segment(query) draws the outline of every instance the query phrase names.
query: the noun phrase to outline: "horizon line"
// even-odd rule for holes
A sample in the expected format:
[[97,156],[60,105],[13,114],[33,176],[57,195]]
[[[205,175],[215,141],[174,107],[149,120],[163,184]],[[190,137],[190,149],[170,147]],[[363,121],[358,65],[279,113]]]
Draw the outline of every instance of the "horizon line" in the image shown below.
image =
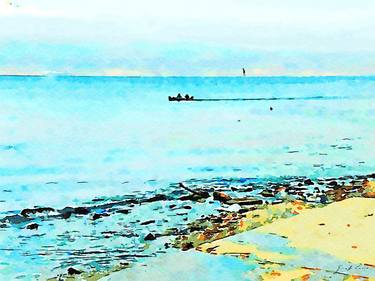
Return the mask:
[[363,77],[371,78],[375,78],[375,74],[370,74],[362,75],[358,74],[350,75],[344,75],[340,74],[334,75],[257,75],[245,75],[247,76],[239,75],[196,75],[198,76],[192,75],[86,75],[64,74],[0,74],[0,77],[43,77],[47,78],[52,77],[70,77],[93,78],[97,77],[116,78],[228,78],[265,78],[312,78],[322,77],[329,78],[365,78]]

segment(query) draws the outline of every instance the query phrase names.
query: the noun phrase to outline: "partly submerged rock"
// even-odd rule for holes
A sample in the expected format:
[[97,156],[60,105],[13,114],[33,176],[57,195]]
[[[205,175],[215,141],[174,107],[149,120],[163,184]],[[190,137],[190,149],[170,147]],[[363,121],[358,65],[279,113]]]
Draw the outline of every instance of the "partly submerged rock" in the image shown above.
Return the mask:
[[191,193],[190,195],[180,197],[179,199],[182,200],[187,200],[203,202],[209,197],[210,197],[210,194],[205,190],[194,190],[190,188],[185,186],[183,183],[179,183],[179,187]]
[[147,203],[160,201],[164,201],[168,200],[168,197],[166,195],[162,194],[156,194],[156,195],[150,198],[143,200],[144,203]]
[[145,242],[146,241],[151,241],[156,239],[156,236],[154,234],[150,233],[148,234],[144,237]]
[[260,193],[263,197],[267,198],[271,198],[275,197],[275,193],[271,190],[264,190]]
[[65,207],[64,209],[60,210],[60,213],[63,219],[67,219],[71,217],[72,213],[74,212],[74,208],[70,207]]
[[28,225],[27,224],[26,229],[33,230],[37,230],[39,226],[40,225],[36,223],[32,223]]
[[68,271],[68,275],[79,275],[83,273],[83,272],[72,267],[70,267],[69,269],[68,267],[67,273]]
[[225,203],[230,200],[232,200],[232,197],[223,192],[215,192],[217,191],[213,192],[213,199],[219,201],[223,203]]
[[86,207],[76,207],[78,208],[74,208],[74,213],[77,214],[81,215],[85,215],[90,213],[90,209]]
[[150,224],[155,223],[155,220],[149,220],[147,221],[141,222],[140,225],[146,225]]
[[206,194],[206,192],[204,193],[196,194],[192,194],[180,197],[179,200],[184,201],[188,201],[186,200],[200,202],[204,202],[209,196],[208,191]]
[[181,244],[181,249],[182,251],[186,251],[191,249],[195,247],[194,246],[193,242],[185,242]]
[[56,211],[52,208],[48,207],[38,207],[40,208],[29,209],[27,208],[22,210],[20,214],[25,217],[29,217],[30,214],[43,213],[47,212],[51,212]]
[[125,214],[129,214],[130,212],[130,210],[128,209],[120,209],[122,210],[117,210],[117,213]]
[[101,218],[104,217],[110,216],[110,214],[106,213],[96,213],[92,216],[92,220],[96,220]]
[[250,198],[237,198],[229,200],[225,203],[230,204],[237,204],[241,206],[246,205],[259,205],[263,204],[263,200],[253,198],[249,197]]
[[314,185],[313,181],[310,179],[306,179],[305,181],[304,179],[304,184],[307,185]]

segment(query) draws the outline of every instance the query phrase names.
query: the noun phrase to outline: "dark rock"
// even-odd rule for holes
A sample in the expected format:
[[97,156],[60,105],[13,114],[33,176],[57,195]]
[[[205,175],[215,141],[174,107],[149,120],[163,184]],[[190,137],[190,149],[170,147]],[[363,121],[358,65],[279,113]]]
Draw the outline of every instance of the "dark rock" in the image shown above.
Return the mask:
[[115,231],[104,231],[100,233],[105,234],[107,234],[112,235],[118,233]]
[[242,208],[237,212],[240,214],[241,214],[245,213],[249,211],[249,209]]
[[195,201],[197,200],[195,195],[193,194],[189,195],[185,195],[180,197],[179,200],[183,201],[187,201],[187,200],[191,201]]
[[102,214],[98,213],[96,213],[92,216],[92,220],[96,220],[101,218],[104,217],[111,216],[107,213],[100,213]]
[[62,214],[63,219],[67,219],[70,218],[72,213],[71,212],[67,212]]
[[59,211],[62,216],[64,219],[68,219],[74,211],[74,208],[70,207],[65,207],[65,208]]
[[78,208],[74,208],[74,212],[75,214],[84,215],[89,214],[90,210],[88,208],[84,207],[76,207]]
[[65,219],[69,218],[72,214],[85,215],[90,213],[90,209],[86,207],[75,207],[77,208],[70,207],[66,207],[60,210],[59,211],[60,215]]
[[182,251],[186,251],[191,249],[194,248],[193,242],[186,242],[181,244],[181,249]]
[[99,214],[95,213],[92,217],[92,220],[96,220],[102,217],[101,214]]
[[41,208],[28,209],[24,209],[21,211],[21,215],[25,217],[28,217],[29,214],[33,214],[47,212],[51,212],[56,211],[52,208],[48,207],[39,207]]
[[224,203],[230,200],[232,200],[232,198],[228,195],[223,192],[215,192],[217,191],[213,192],[213,199],[221,202]]
[[[207,191],[203,190],[194,190],[190,188],[185,186],[183,183],[179,183],[179,187],[191,193],[191,197],[187,196],[180,197],[183,198],[191,198],[190,200],[198,201],[200,199],[204,199],[209,197],[210,195]],[[190,199],[186,199],[184,200],[188,200]]]
[[260,194],[264,197],[269,198],[274,197],[275,195],[272,191],[268,190],[263,190]]
[[83,272],[72,267],[69,267],[67,271],[69,275],[79,275],[83,273]]
[[142,202],[151,202],[164,201],[168,199],[166,195],[162,194],[158,194],[153,197],[147,199]]
[[208,197],[203,197],[200,195],[194,194],[190,194],[192,195],[188,195],[180,197],[179,200],[184,201],[203,201]]
[[[138,200],[134,199],[130,199],[125,202],[128,204],[128,205],[133,207],[134,206],[140,203]],[[147,199],[144,201],[147,202],[146,200],[149,200]]]
[[223,218],[219,217],[213,217],[212,219],[211,217],[211,222],[214,223],[222,223],[223,222]]
[[188,206],[184,206],[181,208],[189,210],[193,208],[192,207],[187,205]]
[[237,199],[233,199],[226,202],[228,204],[239,204],[240,206],[247,205],[259,205],[263,204],[263,200],[252,198],[235,198]]
[[335,180],[331,181],[327,184],[330,186],[337,186],[338,185],[337,181],[333,181]]
[[33,230],[37,230],[39,226],[40,225],[36,223],[32,223],[28,225],[27,224],[26,229]]
[[155,235],[154,235],[151,233],[150,233],[148,234],[144,237],[145,242],[146,241],[151,241],[156,239]]
[[131,211],[127,209],[123,209],[121,210],[117,210],[117,213],[127,214]]
[[314,185],[314,182],[310,179],[306,179],[304,182],[305,185]]
[[203,197],[201,198],[206,198],[210,197],[210,194],[206,191],[199,191],[199,196]]
[[155,220],[148,220],[150,221],[145,221],[139,224],[142,225],[146,225],[150,224],[155,223]]

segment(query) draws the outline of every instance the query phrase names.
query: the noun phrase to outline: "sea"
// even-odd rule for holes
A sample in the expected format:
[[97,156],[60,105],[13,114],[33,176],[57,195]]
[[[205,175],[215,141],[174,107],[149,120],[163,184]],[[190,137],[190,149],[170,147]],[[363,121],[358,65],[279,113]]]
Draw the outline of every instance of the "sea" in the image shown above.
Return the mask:
[[[293,176],[322,178],[375,173],[375,77],[122,77],[32,76],[0,76],[0,218],[16,214],[27,208],[48,207],[58,210],[67,207],[87,206],[99,201],[110,202],[133,196],[153,194],[176,188],[176,183],[183,182],[205,183],[220,179],[268,181]],[[143,238],[149,232],[159,232],[171,227],[189,222],[213,209],[196,205],[184,219],[171,214],[166,202],[155,202],[146,206],[134,206],[129,215],[120,214],[94,221],[84,216],[66,219],[35,218],[39,225],[37,230],[26,229],[27,223],[16,224],[5,222],[0,225],[0,280],[42,280],[65,272],[68,267],[97,270],[107,269],[124,260],[147,262],[147,255],[163,254],[156,241],[153,252]],[[194,101],[168,102],[168,96],[175,96],[179,93],[194,96]],[[139,222],[155,219],[156,225],[139,226]]]

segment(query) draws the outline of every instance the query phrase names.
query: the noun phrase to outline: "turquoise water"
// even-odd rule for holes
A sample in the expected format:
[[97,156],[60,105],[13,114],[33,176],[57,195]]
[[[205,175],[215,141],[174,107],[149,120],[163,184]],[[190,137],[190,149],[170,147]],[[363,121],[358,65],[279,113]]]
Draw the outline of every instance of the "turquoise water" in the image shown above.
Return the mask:
[[[375,77],[250,78],[238,77],[226,78],[180,77],[158,78],[72,77],[0,77],[0,215],[15,214],[23,209],[38,206],[61,208],[68,206],[79,206],[90,200],[100,197],[111,198],[137,192],[153,191],[168,188],[169,184],[190,179],[209,179],[217,177],[262,178],[287,176],[330,177],[374,172],[375,140]],[[31,273],[59,271],[62,263],[66,263],[73,250],[104,246],[107,251],[127,246],[142,247],[132,240],[101,240],[100,231],[122,226],[111,220],[101,224],[75,220],[45,223],[37,234],[15,226],[0,228],[1,268],[3,276],[31,279]],[[276,98],[273,100],[247,101],[168,102],[167,98],[180,92],[202,98]],[[151,213],[140,208],[131,218],[124,221],[113,219],[125,224],[133,218],[145,220]],[[54,249],[59,245],[64,251],[49,251],[50,256],[40,257],[40,249]],[[164,211],[165,206],[159,202],[154,207]],[[189,220],[199,216],[201,211],[189,215]],[[78,235],[80,231],[87,232],[87,240]],[[96,260],[88,258],[90,265],[96,268]],[[170,225],[182,222],[171,220]],[[32,266],[24,267],[32,261]]]
[[120,281],[124,280],[141,281],[147,280],[170,281],[180,280],[189,281],[212,281],[249,280],[249,271],[256,268],[243,261],[235,257],[223,256],[217,256],[209,255],[198,252],[181,252],[179,253],[172,253],[158,259],[151,259],[147,267],[143,266],[138,266],[125,271],[115,273],[107,277],[103,278],[103,281]]

